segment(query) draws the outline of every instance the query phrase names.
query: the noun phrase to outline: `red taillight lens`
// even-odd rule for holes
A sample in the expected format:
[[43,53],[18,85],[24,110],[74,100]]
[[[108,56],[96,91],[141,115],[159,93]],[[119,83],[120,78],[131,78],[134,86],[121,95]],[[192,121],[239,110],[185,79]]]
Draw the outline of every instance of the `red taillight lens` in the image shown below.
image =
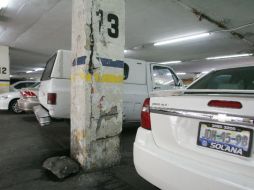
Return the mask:
[[151,126],[150,113],[150,98],[146,98],[148,99],[144,99],[146,100],[144,101],[141,113],[141,127],[148,130],[151,130]]
[[27,98],[30,97],[36,97],[36,94],[34,92],[30,91],[22,91],[20,92],[22,96]]
[[48,93],[47,96],[47,104],[54,105],[56,105],[57,101],[56,103],[57,99],[57,94],[55,93]]
[[242,104],[240,102],[232,101],[225,101],[217,100],[213,100],[209,102],[208,105],[208,106],[213,107],[227,108],[240,109],[242,108]]

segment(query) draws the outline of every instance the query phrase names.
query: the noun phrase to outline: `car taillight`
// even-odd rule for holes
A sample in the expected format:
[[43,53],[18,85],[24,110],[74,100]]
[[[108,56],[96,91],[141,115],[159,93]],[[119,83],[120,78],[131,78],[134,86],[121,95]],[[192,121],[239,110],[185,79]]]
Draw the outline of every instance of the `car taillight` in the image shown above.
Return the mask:
[[30,97],[36,97],[36,94],[34,92],[30,91],[22,91],[20,92],[22,96],[27,98]]
[[56,105],[57,95],[56,93],[48,93],[47,96],[47,104],[54,105]]
[[240,109],[242,108],[242,104],[240,102],[232,101],[225,101],[217,100],[213,100],[209,102],[208,105],[208,106],[213,107],[227,108]]
[[148,130],[151,130],[151,126],[150,113],[150,98],[146,98],[148,99],[144,99],[146,100],[144,101],[141,113],[141,127]]

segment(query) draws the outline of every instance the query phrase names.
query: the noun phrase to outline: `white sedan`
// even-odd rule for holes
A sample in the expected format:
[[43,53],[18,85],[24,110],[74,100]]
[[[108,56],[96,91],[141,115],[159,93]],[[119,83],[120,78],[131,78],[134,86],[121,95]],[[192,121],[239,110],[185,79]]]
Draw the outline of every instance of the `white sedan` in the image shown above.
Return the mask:
[[20,110],[18,106],[17,101],[20,97],[20,92],[18,91],[14,91],[16,92],[12,92],[0,94],[0,110],[9,110],[15,113],[20,113],[23,111],[21,110]]
[[233,68],[214,71],[195,82],[186,90],[176,92],[162,91],[154,95],[151,99],[147,99],[144,103],[141,115],[141,126],[138,130],[134,145],[134,161],[137,172],[145,179],[161,189],[194,190],[202,190],[206,189],[215,190],[249,190],[254,189],[254,157],[253,140],[254,118],[254,66]]

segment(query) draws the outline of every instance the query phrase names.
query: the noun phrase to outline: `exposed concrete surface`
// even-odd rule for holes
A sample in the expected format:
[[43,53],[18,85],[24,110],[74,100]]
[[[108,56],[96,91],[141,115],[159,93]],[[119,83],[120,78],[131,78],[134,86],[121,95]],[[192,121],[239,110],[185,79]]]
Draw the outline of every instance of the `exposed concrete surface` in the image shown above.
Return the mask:
[[121,136],[121,155],[122,159],[120,165],[103,171],[92,173],[80,173],[61,181],[58,180],[52,175],[42,168],[42,164],[45,159],[55,156],[69,155],[70,133],[69,123],[65,121],[52,122],[51,127],[40,128],[34,115],[28,115],[24,114],[18,115],[14,115],[7,112],[0,112],[0,190],[55,190],[59,189],[64,190],[80,190],[144,190],[142,189],[151,190],[157,189],[137,175],[133,165],[132,156],[132,149],[137,127],[125,127]]
[[[123,77],[125,33],[125,0],[72,0],[72,44],[73,60],[71,90],[71,152],[72,158],[76,159],[85,171],[95,171],[102,168],[106,168],[118,164],[120,160],[119,149],[120,149],[119,136],[122,130],[122,119]],[[78,60],[83,57],[85,58],[81,65]]]
[[55,156],[57,157],[52,157],[45,160],[43,164],[43,168],[47,169],[48,170],[58,177],[59,179],[63,179],[73,174],[75,174],[79,172],[79,164],[73,160],[69,157],[65,156]]

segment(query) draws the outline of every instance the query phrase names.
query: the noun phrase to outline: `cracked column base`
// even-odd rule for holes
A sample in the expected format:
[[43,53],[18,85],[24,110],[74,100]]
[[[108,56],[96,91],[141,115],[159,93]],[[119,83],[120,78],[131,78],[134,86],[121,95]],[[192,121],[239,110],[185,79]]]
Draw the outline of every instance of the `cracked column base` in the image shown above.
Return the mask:
[[120,153],[120,137],[118,136],[114,136],[116,137],[111,137],[103,139],[99,139],[95,141],[92,141],[88,149],[87,156],[85,159],[83,164],[81,164],[83,169],[86,171],[94,171],[111,167],[115,165],[119,164],[121,158]]

